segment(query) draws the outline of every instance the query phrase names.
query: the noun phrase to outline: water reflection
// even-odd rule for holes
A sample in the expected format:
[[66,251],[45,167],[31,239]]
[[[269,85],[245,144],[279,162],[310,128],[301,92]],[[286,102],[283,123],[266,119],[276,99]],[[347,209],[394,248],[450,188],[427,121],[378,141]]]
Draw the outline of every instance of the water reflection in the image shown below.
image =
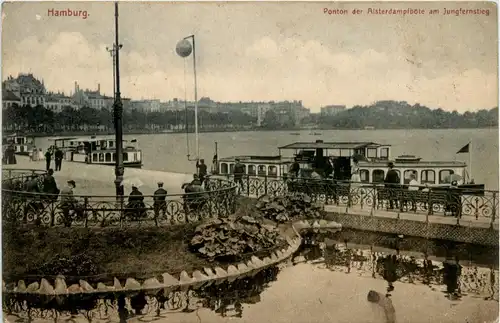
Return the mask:
[[254,304],[260,302],[260,294],[268,287],[269,283],[276,280],[279,272],[278,267],[272,267],[260,271],[250,276],[231,281],[216,282],[196,289],[192,289],[169,291],[161,290],[153,295],[140,292],[126,294],[122,293],[110,293],[98,295],[70,295],[66,297],[53,297],[52,299],[39,297],[32,297],[28,298],[21,295],[6,294],[3,298],[3,310],[6,315],[17,318],[16,321],[23,322],[42,320],[67,319],[74,320],[79,316],[79,320],[90,321],[113,321],[126,322],[131,319],[140,317],[142,320],[148,317],[157,319],[176,312],[190,313],[200,308],[207,308],[224,317],[233,316],[241,318],[243,314],[243,304]]
[[[213,283],[196,289],[160,290],[151,293],[137,292],[128,294],[118,293],[105,293],[98,295],[85,295],[62,297],[55,297],[51,299],[33,298],[3,294],[3,310],[8,317],[19,322],[67,320],[77,322],[93,321],[102,322],[158,321],[175,313],[192,313],[198,317],[198,310],[202,308],[209,309],[220,317],[245,318],[245,311],[253,312],[247,304],[261,303],[261,295],[277,277],[281,270],[277,267],[272,267],[236,280]],[[295,262],[310,261],[311,265],[305,269],[313,275],[313,267],[328,270],[387,281],[387,294],[388,298],[400,288],[400,284],[418,284],[427,285],[431,289],[441,291],[455,301],[468,294],[498,301],[498,272],[492,263],[485,267],[481,267],[460,259],[463,255],[458,248],[447,247],[448,252],[444,258],[438,258],[431,254],[419,255],[411,251],[401,250],[398,246],[404,244],[405,238],[398,238],[402,242],[393,249],[354,244],[338,234],[311,233],[305,235],[304,244],[294,257]],[[298,283],[285,275],[286,284],[292,285]],[[284,294],[278,301],[284,302],[288,297]],[[293,267],[282,270],[289,274]],[[286,266],[292,266],[291,260]]]
[[[434,252],[440,245],[445,252],[438,252],[443,256],[439,257],[427,253],[419,254],[414,251],[401,250],[400,246],[412,239],[401,236],[394,236],[390,238],[391,242],[384,248],[377,246],[360,245],[350,242],[346,239],[340,243],[339,238],[345,237],[345,232],[337,234],[311,232],[305,235],[304,243],[299,252],[299,256],[294,259],[298,261],[304,260],[322,264],[324,268],[334,271],[340,271],[375,278],[381,278],[387,281],[387,292],[389,296],[394,289],[394,283],[398,281],[413,284],[418,283],[427,285],[434,290],[442,285],[451,299],[459,299],[462,295],[473,294],[482,296],[486,300],[498,300],[499,273],[497,269],[497,258],[489,263],[484,263],[486,257],[480,253],[495,254],[497,250],[476,250],[480,247],[457,245],[448,242],[444,244],[434,241]],[[483,262],[483,266],[477,266],[472,259]],[[471,249],[469,255],[464,250]]]

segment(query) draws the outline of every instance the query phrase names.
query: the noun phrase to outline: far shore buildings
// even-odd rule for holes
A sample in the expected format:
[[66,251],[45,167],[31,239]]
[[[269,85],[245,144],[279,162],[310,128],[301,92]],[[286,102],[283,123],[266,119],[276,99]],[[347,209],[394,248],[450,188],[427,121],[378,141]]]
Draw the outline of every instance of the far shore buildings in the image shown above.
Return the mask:
[[[100,83],[95,90],[82,89],[75,80],[73,92],[68,95],[59,91],[55,92],[47,90],[43,80],[38,79],[31,73],[21,73],[16,77],[9,76],[2,84],[2,105],[4,109],[15,104],[19,106],[28,105],[33,107],[40,105],[55,112],[59,112],[67,106],[77,109],[87,106],[96,109],[112,109],[114,98],[101,93]],[[302,106],[302,101],[238,102],[216,102],[207,97],[202,97],[198,102],[199,111],[204,111],[208,113],[226,113],[239,111],[255,118],[257,125],[261,125],[268,110],[274,111],[280,123],[291,123],[295,125],[300,125],[302,120],[310,115],[310,110]],[[157,99],[148,99],[134,100],[122,98],[124,109],[135,109],[147,113],[170,111],[181,111],[194,108],[194,101],[185,102],[176,98],[166,102],[161,102]]]
[[344,105],[328,105],[330,106],[321,107],[321,112],[319,113],[323,116],[332,116],[337,114],[346,110],[346,106]]

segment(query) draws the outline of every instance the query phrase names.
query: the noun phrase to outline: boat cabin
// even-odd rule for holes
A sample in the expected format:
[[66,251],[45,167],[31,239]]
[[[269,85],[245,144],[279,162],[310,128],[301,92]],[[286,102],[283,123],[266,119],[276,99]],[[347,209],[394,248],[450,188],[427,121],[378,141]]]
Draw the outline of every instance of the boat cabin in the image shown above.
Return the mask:
[[[466,163],[458,161],[424,161],[418,157],[410,155],[403,155],[395,158],[393,162],[395,171],[399,174],[400,184],[405,185],[409,185],[412,173],[419,184],[432,186],[449,184],[452,178],[457,178],[460,185],[463,184],[464,180],[467,176],[466,171]],[[375,161],[361,161],[358,163],[361,182],[368,183],[383,183],[386,175],[389,169],[387,162]]]
[[[456,161],[424,161],[418,157],[410,155],[404,155],[391,159],[391,146],[370,142],[325,142],[318,140],[314,142],[299,142],[280,147],[280,156],[282,150],[293,150],[295,159],[299,164],[301,169],[307,170],[314,169],[328,176],[328,169],[332,173],[334,179],[345,181],[351,180],[353,168],[358,167],[361,182],[368,183],[383,183],[388,170],[388,162],[393,162],[395,171],[399,173],[401,184],[409,184],[411,173],[415,175],[417,181],[423,185],[439,185],[448,184],[452,175],[465,179],[467,166],[464,162]],[[463,180],[459,180],[459,184],[463,184]]]
[[[96,164],[114,165],[116,162],[116,140],[113,138],[98,138],[93,136],[89,138],[77,138],[73,137],[59,138],[52,139],[57,147],[61,148],[65,153],[65,158],[70,161],[81,162]],[[134,139],[129,142],[127,140],[123,140],[123,161],[125,166],[134,164],[135,165],[142,165],[142,153],[137,146],[137,140]]]
[[245,167],[245,174],[249,176],[256,176],[279,177],[286,175],[288,173],[289,167],[293,162],[292,158],[285,159],[280,156],[231,156],[233,157],[222,158],[218,160],[218,174],[224,175],[233,174],[235,164],[237,158]]
[[14,134],[12,134],[2,138],[2,146],[4,147],[9,145],[13,145],[15,152],[15,154],[23,155],[27,155],[33,150],[34,144],[34,139],[33,137]]

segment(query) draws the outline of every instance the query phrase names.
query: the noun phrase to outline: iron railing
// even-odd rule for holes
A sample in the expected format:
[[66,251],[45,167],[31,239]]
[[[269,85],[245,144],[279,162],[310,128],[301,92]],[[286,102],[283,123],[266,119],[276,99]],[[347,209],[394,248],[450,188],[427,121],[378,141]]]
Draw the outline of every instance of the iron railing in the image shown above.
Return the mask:
[[236,185],[229,180],[218,178],[208,178],[205,183],[205,191],[201,193],[173,194],[167,194],[165,201],[155,202],[153,195],[145,195],[142,203],[124,201],[119,204],[114,196],[75,195],[70,202],[64,200],[58,195],[54,194],[27,192],[26,183],[35,180],[42,189],[45,171],[35,170],[10,170],[2,170],[2,221],[9,223],[30,224],[50,226],[64,225],[69,226],[75,225],[84,227],[118,225],[140,226],[146,224],[160,226],[197,222],[203,219],[211,218],[224,217],[234,213],[236,209]]
[[[417,190],[409,190],[408,185],[399,185],[388,187],[382,183],[378,184],[308,179],[297,179],[281,177],[245,176],[238,184],[239,194],[257,198],[267,195],[272,196],[282,196],[298,194],[305,194],[311,197],[313,201],[323,203],[327,205],[341,206],[351,210],[362,209],[367,210],[373,215],[381,211],[393,210],[398,213],[405,212],[419,214],[425,214],[426,216],[439,215],[455,216],[458,224],[462,217],[466,216],[481,220],[485,219],[492,225],[498,218],[498,210],[499,204],[498,191],[478,189],[466,189],[445,187],[419,186]],[[234,177],[228,175],[223,177],[229,179]]]

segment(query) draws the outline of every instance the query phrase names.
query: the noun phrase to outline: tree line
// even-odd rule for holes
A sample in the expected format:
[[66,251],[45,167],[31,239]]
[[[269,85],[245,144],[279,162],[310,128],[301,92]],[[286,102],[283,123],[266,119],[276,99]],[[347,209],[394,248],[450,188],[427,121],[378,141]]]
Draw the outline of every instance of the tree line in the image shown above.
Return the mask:
[[[318,114],[312,114],[298,122],[302,125],[316,125],[320,128],[327,129],[337,128],[342,129],[362,129],[366,127],[373,127],[377,129],[422,128],[428,129],[449,128],[481,128],[498,126],[498,107],[488,110],[482,110],[460,114],[456,111],[448,112],[441,109],[432,109],[418,104],[410,105],[405,102],[389,101],[381,101],[369,106],[356,106],[331,116]],[[27,105],[19,106],[15,104],[2,110],[3,131],[19,131],[33,133],[51,133],[81,131],[103,131],[110,132],[114,130],[113,111],[105,108],[99,110],[89,107],[83,107],[78,109],[68,106],[62,108],[60,112],[55,112],[40,105],[33,107]],[[297,127],[297,121],[294,115],[279,115],[272,110],[266,112],[261,123],[257,125],[257,118],[237,110],[231,110],[227,112],[210,113],[206,111],[200,110],[198,116],[200,130],[248,129],[292,129]],[[125,130],[134,131],[160,131],[165,130],[184,131],[187,126],[190,131],[194,128],[194,113],[192,109],[176,111],[152,112],[147,113],[137,109],[125,109],[123,116],[123,126]]]
[[[89,107],[83,107],[78,109],[68,106],[62,108],[60,112],[55,112],[40,105],[32,107],[28,105],[19,106],[15,104],[2,110],[2,114],[4,131],[18,131],[36,133],[50,133],[80,131],[114,131],[114,121],[112,109],[103,108],[99,110]],[[179,111],[152,112],[148,113],[135,109],[125,109],[122,117],[124,129],[133,131],[150,130],[181,130],[194,128],[195,115],[193,110]],[[251,126],[256,122],[256,118],[239,111],[233,111],[226,113],[209,113],[205,111],[199,111],[198,116],[200,129],[223,129],[227,128]]]
[[431,109],[420,104],[410,105],[405,102],[389,101],[381,101],[369,106],[356,106],[331,116],[315,116],[305,121],[317,124],[323,128],[331,128],[362,129],[366,127],[373,127],[377,129],[419,128],[430,129],[455,128],[477,128],[498,127],[498,106],[489,110],[484,109],[473,112],[458,113],[457,111],[448,112],[441,109]]

